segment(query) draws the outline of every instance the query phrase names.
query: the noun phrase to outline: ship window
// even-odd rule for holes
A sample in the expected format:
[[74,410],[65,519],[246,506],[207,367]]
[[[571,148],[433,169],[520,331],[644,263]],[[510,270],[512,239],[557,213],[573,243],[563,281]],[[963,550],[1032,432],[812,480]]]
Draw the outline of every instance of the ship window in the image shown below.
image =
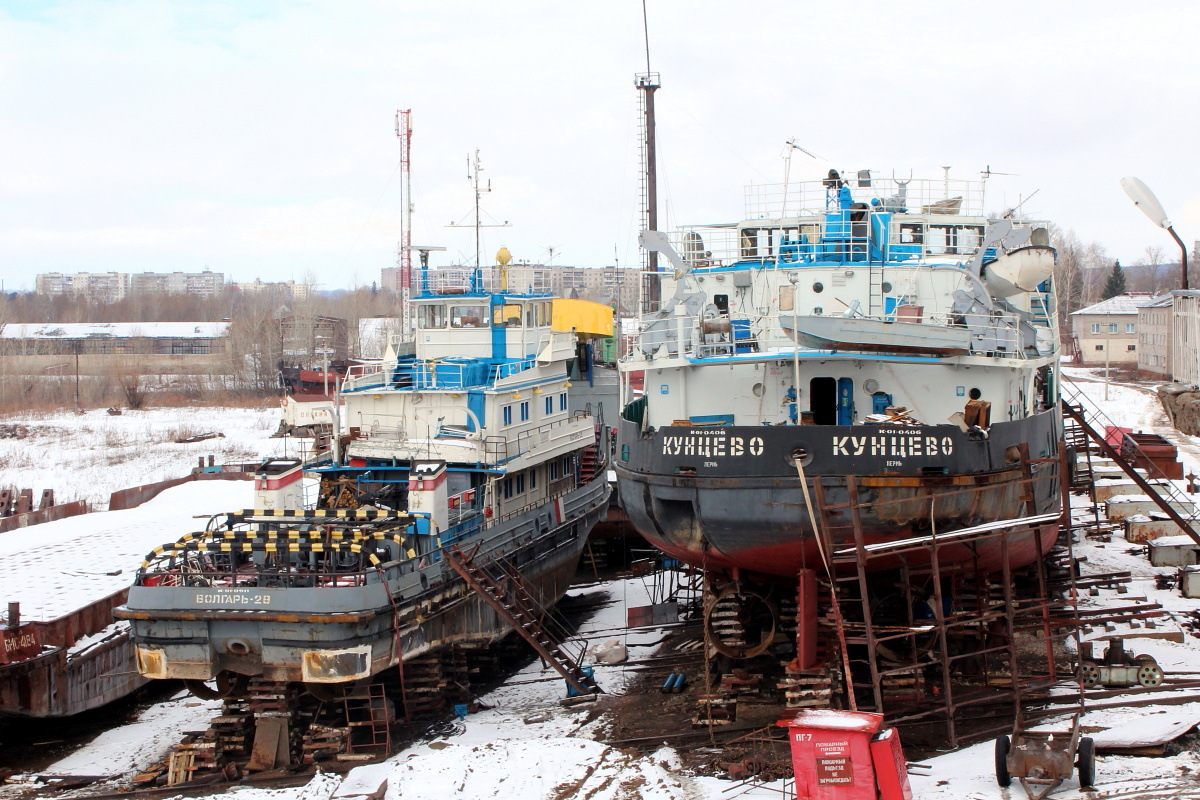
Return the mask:
[[559,411],[567,411],[567,394],[564,392],[559,395]]
[[487,307],[482,305],[456,305],[450,307],[451,326],[455,328],[471,328],[488,327],[489,316]]
[[521,324],[521,306],[518,304],[505,304],[493,307],[493,323],[495,327],[519,327]]
[[515,478],[514,494],[522,494],[525,490],[525,478],[524,474],[518,474]]
[[556,460],[549,463],[549,476],[550,480],[554,480],[558,479],[560,470],[559,468],[559,464]]
[[545,399],[545,415],[548,416],[552,415],[554,412],[554,398],[551,396],[546,396]]
[[505,499],[511,499],[513,495],[513,482],[512,478],[506,478],[503,482],[503,494]]
[[901,224],[899,230],[901,244],[921,244],[923,241],[923,233],[921,224]]
[[525,323],[526,327],[535,327],[538,323],[538,304],[534,303],[530,303],[525,305]]
[[512,425],[513,417],[511,404],[503,406],[502,411],[502,422],[504,426]]
[[524,422],[530,420],[530,404],[527,400],[520,404],[520,421]]
[[446,326],[446,306],[441,304],[433,305],[421,305],[419,315],[419,326],[423,329],[444,329]]
[[531,490],[536,488],[537,484],[537,468],[531,468],[528,473],[529,477],[529,486]]

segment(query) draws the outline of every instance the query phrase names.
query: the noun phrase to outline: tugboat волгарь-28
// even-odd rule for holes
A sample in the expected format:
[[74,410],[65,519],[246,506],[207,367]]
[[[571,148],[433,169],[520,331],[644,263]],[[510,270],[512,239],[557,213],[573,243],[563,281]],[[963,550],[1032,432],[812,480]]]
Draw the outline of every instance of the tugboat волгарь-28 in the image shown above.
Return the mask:
[[[521,615],[553,606],[568,587],[590,528],[606,513],[610,491],[606,478],[609,439],[601,410],[573,408],[568,371],[590,352],[588,338],[611,335],[612,309],[602,305],[510,290],[504,267],[491,277],[477,268],[465,285],[431,287],[425,265],[415,306],[415,342],[394,341],[380,363],[352,368],[339,390],[340,431],[329,454],[310,464],[282,460],[265,464],[257,474],[259,507],[214,517],[206,529],[154,550],[140,570],[119,616],[131,620],[139,667],[146,677],[185,679],[197,694],[226,697],[225,727],[253,724],[222,752],[229,760],[243,758],[253,737],[252,769],[352,749],[354,729],[315,724],[310,697],[350,702],[371,678],[387,671],[388,680],[363,695],[363,710],[379,738],[393,709],[446,705],[439,687],[468,681],[459,650],[484,646],[506,635],[513,625],[537,627]],[[320,500],[313,509],[303,503],[303,474],[320,478]],[[574,663],[567,680],[596,690]],[[230,738],[218,729],[212,736],[219,751]],[[533,647],[556,648],[539,633]],[[444,678],[453,661],[462,674]]]
[[[615,468],[621,501],[634,526],[663,552],[726,580],[785,582],[823,558],[812,526],[818,505],[831,511],[816,522],[830,528],[834,548],[853,544],[854,525],[867,545],[1059,511],[1058,460],[1062,430],[1059,407],[1059,342],[1051,274],[1055,258],[1044,225],[984,216],[982,181],[878,179],[864,170],[848,181],[832,170],[826,179],[787,187],[754,187],[759,205],[744,222],[682,229],[673,239],[652,230],[642,234],[643,246],[667,259],[660,310],[644,316],[630,354],[620,363],[623,396]],[[1047,530],[940,549],[941,564],[967,561],[983,572],[1034,562],[1056,538]],[[882,558],[859,566],[864,572],[896,566]],[[859,508],[857,520],[847,519],[850,504]]]

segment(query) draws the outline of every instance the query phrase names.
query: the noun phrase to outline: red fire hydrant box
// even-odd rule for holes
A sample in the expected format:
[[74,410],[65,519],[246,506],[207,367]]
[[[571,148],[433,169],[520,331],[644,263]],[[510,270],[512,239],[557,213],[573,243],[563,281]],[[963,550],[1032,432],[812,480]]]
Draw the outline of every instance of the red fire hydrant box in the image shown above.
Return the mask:
[[788,728],[795,778],[797,800],[911,800],[911,791],[908,787],[905,763],[894,731],[887,731],[877,738],[884,716],[872,713],[828,710],[805,710],[777,724]]

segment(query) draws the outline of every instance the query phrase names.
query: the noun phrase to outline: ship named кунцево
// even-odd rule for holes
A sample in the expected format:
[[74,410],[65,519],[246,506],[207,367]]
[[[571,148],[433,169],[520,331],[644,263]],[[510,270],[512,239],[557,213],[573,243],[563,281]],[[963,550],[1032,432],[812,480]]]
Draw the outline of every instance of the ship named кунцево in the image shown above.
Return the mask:
[[[855,545],[845,511],[849,502],[863,510],[855,525],[867,545],[1059,510],[1059,343],[1051,275],[1055,260],[1045,225],[983,215],[984,181],[879,179],[864,170],[847,179],[832,169],[827,178],[789,186],[753,186],[751,218],[735,223],[684,228],[672,238],[651,230],[642,234],[643,246],[667,259],[660,309],[644,317],[631,351],[622,362],[622,406],[615,468],[621,501],[633,525],[658,548],[687,563],[729,577],[790,578],[822,557],[811,525],[818,501],[833,510],[834,546]],[[942,564],[969,559],[984,570],[1031,562],[1050,547],[1055,536],[1029,533],[1000,541],[942,549]],[[888,568],[884,559],[862,569]]]

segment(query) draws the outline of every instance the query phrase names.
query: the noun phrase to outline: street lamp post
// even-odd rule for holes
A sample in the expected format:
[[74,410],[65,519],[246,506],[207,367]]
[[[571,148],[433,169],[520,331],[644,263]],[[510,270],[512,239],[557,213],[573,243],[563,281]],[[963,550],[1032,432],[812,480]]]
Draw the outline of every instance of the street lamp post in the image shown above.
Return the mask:
[[1189,287],[1188,278],[1188,266],[1187,249],[1175,230],[1160,202],[1146,184],[1136,177],[1127,177],[1120,180],[1122,188],[1138,208],[1142,210],[1151,220],[1155,225],[1168,231],[1180,248],[1182,269],[1181,282],[1180,288],[1186,291]]
[[1109,402],[1110,372],[1111,348],[1111,342],[1112,324],[1105,322],[1106,335],[1105,342],[1105,369],[1104,392],[1104,398],[1105,402]]

